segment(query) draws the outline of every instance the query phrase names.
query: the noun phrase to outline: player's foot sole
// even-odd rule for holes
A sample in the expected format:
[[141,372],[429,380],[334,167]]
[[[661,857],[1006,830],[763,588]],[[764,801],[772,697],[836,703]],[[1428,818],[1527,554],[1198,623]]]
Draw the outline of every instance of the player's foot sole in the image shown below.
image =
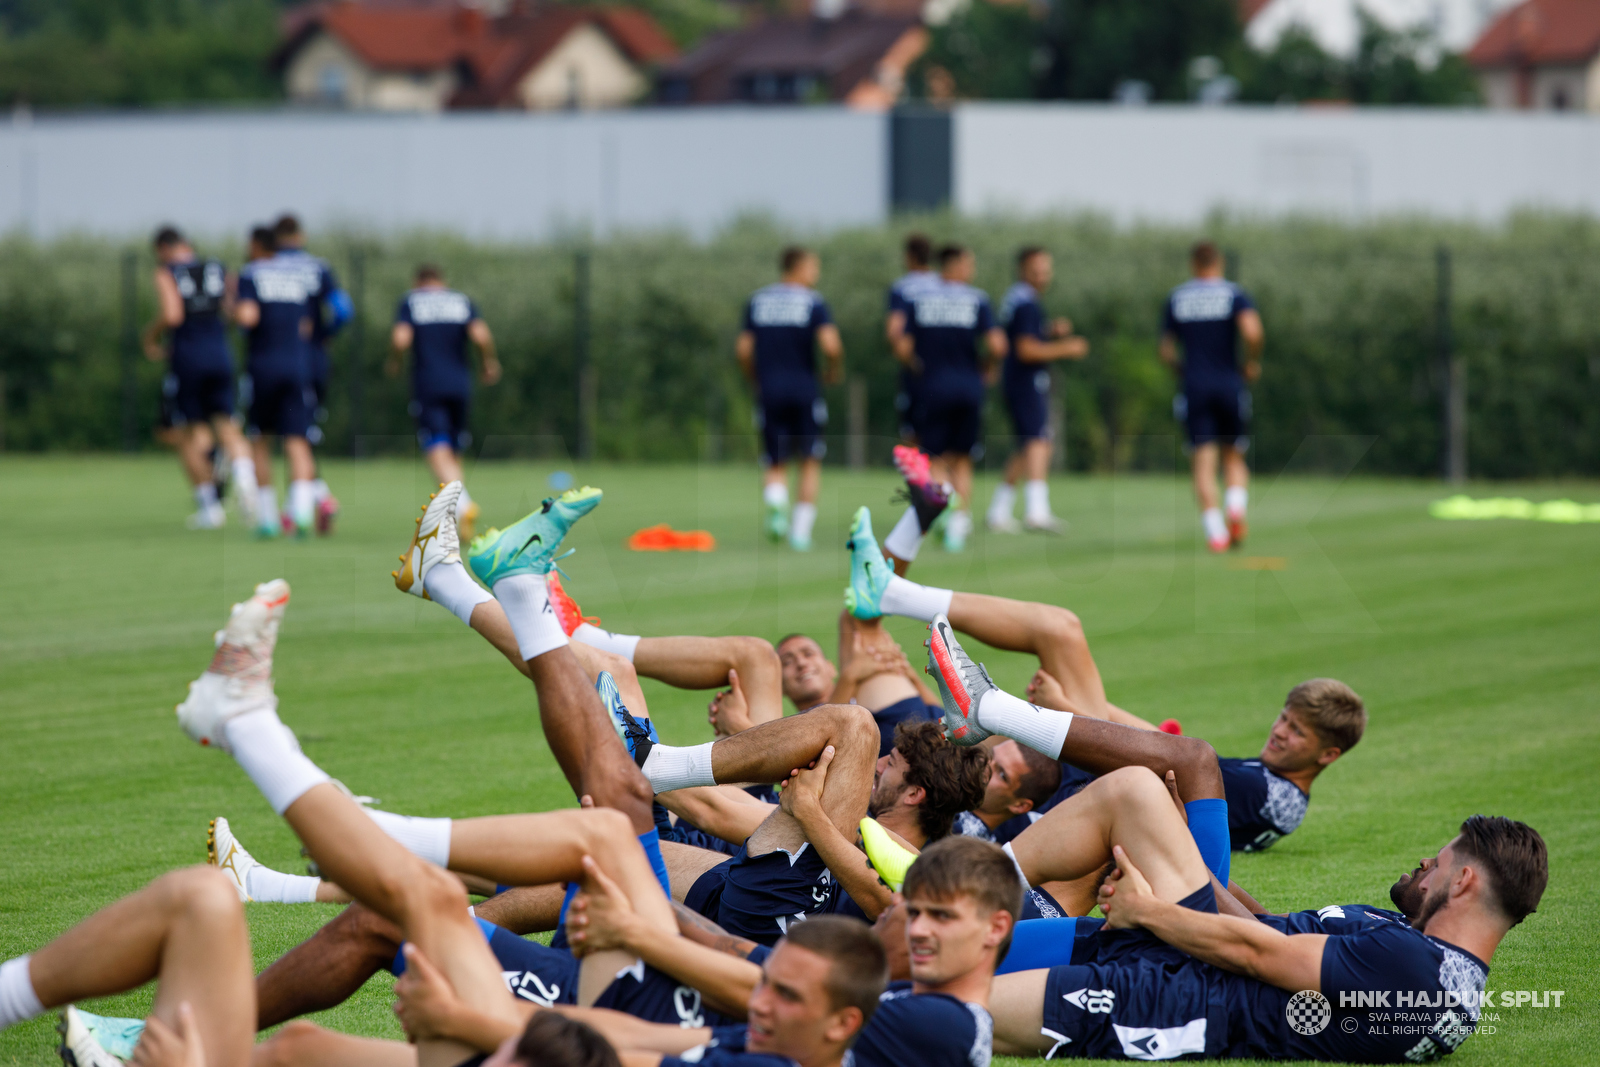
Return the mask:
[[1227,537],[1219,539],[1208,539],[1208,549],[1213,554],[1221,554],[1227,552],[1231,546],[1230,540]]
[[601,489],[585,486],[545,500],[540,508],[504,530],[491,529],[473,541],[467,553],[467,564],[483,584],[492,590],[495,583],[505,578],[520,574],[543,575],[549,572],[556,551],[573,524],[600,504],[603,494]]
[[946,616],[938,613],[929,625],[929,660],[927,670],[935,679],[945,711],[944,722],[946,735],[952,743],[961,746],[975,745],[991,735],[977,721],[980,703],[986,693],[997,688],[982,665],[971,660],[960,644]]
[[902,889],[909,869],[917,858],[918,854],[900,844],[890,833],[871,817],[862,818],[859,826],[863,847],[869,861],[880,879],[891,892],[898,892]]

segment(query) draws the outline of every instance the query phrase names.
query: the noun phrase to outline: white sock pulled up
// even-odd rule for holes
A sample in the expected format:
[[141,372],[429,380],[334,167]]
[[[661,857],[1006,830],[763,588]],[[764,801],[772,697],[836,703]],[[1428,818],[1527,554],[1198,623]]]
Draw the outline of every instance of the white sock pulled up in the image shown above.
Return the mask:
[[237,499],[241,501],[249,500],[253,502],[258,496],[259,491],[256,478],[254,459],[246,458],[237,458],[231,461],[231,481]]
[[291,520],[302,529],[310,527],[314,520],[316,497],[313,481],[308,480],[296,480],[290,482],[288,490],[288,510]]
[[479,604],[496,599],[474,581],[464,565],[459,562],[442,562],[436,564],[430,569],[424,582],[424,586],[431,599],[453,613],[465,624],[469,626],[473,611]]
[[256,520],[259,526],[277,528],[280,522],[276,491],[272,485],[258,487],[257,498]]
[[1029,480],[1024,485],[1025,515],[1029,520],[1038,520],[1047,519],[1051,514],[1048,482],[1044,480]]
[[1248,504],[1248,488],[1240,486],[1232,486],[1225,489],[1224,502],[1227,514],[1231,517],[1240,517],[1246,513]]
[[788,489],[786,484],[779,482],[763,485],[763,500],[768,506],[781,507],[788,506]]
[[1226,524],[1221,510],[1216,508],[1209,508],[1202,513],[1202,523],[1204,532],[1208,540],[1212,542],[1227,541],[1229,537]]
[[319,477],[312,481],[313,503],[318,504],[331,496],[331,492],[325,480]]
[[712,769],[712,742],[694,746],[680,747],[657,744],[651,748],[641,769],[657,793],[678,789],[716,784]]
[[227,740],[236,760],[262,793],[277,814],[281,816],[290,805],[308,790],[331,779],[301,752],[292,732],[282,724],[274,710],[267,708],[240,715],[224,725]]
[[549,601],[548,587],[544,575],[521,574],[504,578],[495,583],[493,591],[506,613],[518,642],[520,653],[526,661],[568,644],[568,639]]
[[581,623],[572,634],[572,639],[594,648],[620,656],[632,662],[641,636],[614,633],[589,623]]
[[1052,759],[1058,760],[1073,717],[1071,713],[1042,708],[998,689],[993,689],[984,693],[977,708],[977,722],[983,729],[1006,736]]
[[29,970],[30,955],[24,955],[0,964],[0,1030],[43,1014],[46,1009],[39,999],[32,985]]
[[817,514],[816,504],[801,501],[794,506],[791,522],[791,536],[793,540],[804,542],[810,540]]
[[246,891],[253,901],[291,904],[315,902],[317,892],[322,880],[316,876],[294,875],[274,870],[258,863],[247,871],[245,882]]
[[448,868],[449,860],[452,820],[448,818],[432,818],[407,816],[379,810],[363,809],[383,831],[413,854],[436,866]]
[[882,543],[883,550],[899,559],[909,562],[914,561],[922,544],[924,536],[914,507],[908,506]]
[[1016,495],[1015,486],[1002,481],[995,488],[987,514],[988,521],[996,523],[1003,523],[1007,520],[1014,518],[1013,512]]
[[218,499],[215,484],[211,482],[205,482],[195,488],[194,493],[197,505],[201,510],[208,510],[218,506]]
[[920,585],[898,576],[891,576],[880,600],[880,609],[886,614],[899,615],[930,623],[937,614],[947,614],[953,598],[953,591]]

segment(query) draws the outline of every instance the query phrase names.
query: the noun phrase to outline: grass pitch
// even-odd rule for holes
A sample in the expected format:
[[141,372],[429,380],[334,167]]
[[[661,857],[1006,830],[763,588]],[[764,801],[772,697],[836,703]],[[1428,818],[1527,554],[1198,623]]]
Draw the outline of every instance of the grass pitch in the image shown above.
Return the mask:
[[[1075,525],[1066,539],[983,536],[958,557],[929,546],[912,575],[924,582],[1068,605],[1082,615],[1112,700],[1153,720],[1173,716],[1228,755],[1254,754],[1286,690],[1307,677],[1333,674],[1366,698],[1372,719],[1366,740],[1319,781],[1303,828],[1264,854],[1234,857],[1235,878],[1276,911],[1358,901],[1385,904],[1389,882],[1451,836],[1463,816],[1480,811],[1524,818],[1547,837],[1553,878],[1540,911],[1506,939],[1492,964],[1491,990],[1564,990],[1560,1008],[1504,1008],[1455,1055],[1459,1064],[1589,1064],[1599,1060],[1596,889],[1600,868],[1600,621],[1600,528],[1525,522],[1436,522],[1426,513],[1440,486],[1392,481],[1261,480],[1254,491],[1253,536],[1245,555],[1210,558],[1199,545],[1185,481],[1134,476],[1058,480],[1055,505]],[[431,482],[420,462],[328,463],[328,476],[346,509],[335,538],[257,544],[237,524],[219,535],[182,529],[189,502],[170,458],[0,458],[8,502],[0,614],[0,959],[23,953],[169,868],[203,861],[206,820],[226,814],[255,856],[281,869],[299,870],[298,844],[230,759],[187,742],[170,711],[208,659],[212,633],[254,582],[282,575],[295,586],[277,657],[281,713],[319,765],[396,812],[462,816],[567,806],[573,802],[542,740],[529,687],[489,647],[440,608],[396,593],[388,577]],[[636,633],[815,633],[829,648],[848,568],[843,534],[855,505],[873,505],[880,537],[896,515],[891,472],[827,472],[814,553],[802,556],[760,541],[757,477],[749,468],[589,467],[574,473],[606,489],[606,503],[573,532],[569,591],[609,628]],[[544,497],[551,465],[480,465],[468,477],[488,521],[513,520]],[[332,916],[332,906],[248,906],[257,965],[264,966]],[[632,530],[658,522],[711,529],[720,547],[710,555],[631,554],[622,544]],[[669,742],[704,740],[704,695],[645,684],[653,715]],[[382,975],[320,1022],[354,1033],[399,1037]],[[54,1063],[49,1017],[0,1034],[0,1063]],[[1026,656],[984,654],[999,683],[1019,690],[1033,668]],[[148,1009],[149,989],[87,1005],[94,1011],[132,1016]],[[1526,485],[1519,494],[1600,500],[1594,485]],[[891,626],[910,651],[920,646],[920,627],[902,619]]]

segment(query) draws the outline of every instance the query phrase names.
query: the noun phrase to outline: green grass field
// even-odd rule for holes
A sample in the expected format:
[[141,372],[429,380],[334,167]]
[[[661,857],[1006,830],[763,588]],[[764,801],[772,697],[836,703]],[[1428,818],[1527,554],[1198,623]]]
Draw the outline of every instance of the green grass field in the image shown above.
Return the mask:
[[[1263,480],[1254,491],[1250,558],[1282,570],[1244,570],[1244,558],[1212,559],[1200,548],[1186,483],[1170,478],[1128,476],[1058,480],[1056,507],[1075,524],[1067,539],[979,536],[963,556],[928,548],[913,574],[924,582],[1066,605],[1082,615],[1112,700],[1153,720],[1173,716],[1229,756],[1255,753],[1286,690],[1311,675],[1337,675],[1364,695],[1372,716],[1366,740],[1319,781],[1303,828],[1264,854],[1235,857],[1235,878],[1275,911],[1357,901],[1385,904],[1391,881],[1452,836],[1462,817],[1479,811],[1527,819],[1548,839],[1552,879],[1540,911],[1507,937],[1493,963],[1490,989],[1565,990],[1561,1009],[1507,1008],[1455,1056],[1462,1065],[1599,1062],[1596,891],[1600,868],[1600,620],[1600,527],[1523,522],[1437,522],[1426,515],[1439,485],[1390,481]],[[346,509],[337,537],[305,543],[254,542],[237,525],[220,534],[185,531],[186,495],[170,458],[1,458],[8,504],[0,612],[0,959],[23,953],[169,868],[203,861],[206,820],[224,813],[260,860],[298,870],[298,844],[231,760],[186,741],[170,711],[208,659],[212,632],[255,581],[284,575],[296,590],[276,658],[281,713],[319,765],[396,812],[455,816],[544,809],[573,803],[540,735],[531,690],[490,648],[438,607],[396,593],[388,576],[430,482],[420,462],[329,463],[328,476]],[[609,628],[636,633],[750,633],[773,639],[796,629],[830,640],[848,572],[842,534],[855,505],[873,505],[881,534],[894,518],[892,472],[828,471],[814,553],[802,557],[759,541],[757,477],[751,468],[593,467],[574,473],[606,489],[606,503],[571,536],[570,592]],[[481,465],[469,484],[491,521],[515,518],[545,495],[549,464]],[[248,906],[257,964],[263,967],[334,914],[329,906]],[[709,555],[634,554],[622,546],[627,533],[654,522],[711,529],[721,544]],[[383,975],[320,1022],[353,1032],[399,1037]],[[645,685],[665,740],[705,740],[704,695]],[[0,1034],[0,1063],[54,1063],[49,1017]],[[1033,667],[1024,656],[989,652],[984,657],[1000,684],[1020,689]],[[1600,485],[1514,486],[1532,498],[1600,499]],[[149,989],[90,1005],[93,1011],[137,1015],[149,1006]],[[920,652],[919,627],[902,619],[892,627],[904,645]]]

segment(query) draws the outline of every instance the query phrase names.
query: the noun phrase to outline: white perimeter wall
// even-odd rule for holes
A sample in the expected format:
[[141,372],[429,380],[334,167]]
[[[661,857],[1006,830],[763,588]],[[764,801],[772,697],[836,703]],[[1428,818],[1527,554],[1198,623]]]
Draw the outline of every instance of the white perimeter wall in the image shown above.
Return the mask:
[[1174,106],[1130,107],[1046,104],[971,104],[958,109],[955,120],[954,202],[963,214],[1094,210],[1122,221],[1196,222],[1217,207],[1245,215],[1320,214],[1354,218],[1411,213],[1493,222],[1520,208],[1546,208],[1600,213],[1600,117],[1435,109],[1205,108]]
[[285,112],[116,115],[0,123],[0,231],[20,229],[45,237],[71,232],[137,234],[168,220],[199,233],[232,233],[291,208],[317,229],[343,224],[382,228],[432,227],[493,238],[542,238],[570,229],[682,228],[702,237],[746,213],[763,213],[806,229],[875,223],[887,214],[888,177],[884,118],[840,109],[704,109],[546,115],[498,114],[423,116]]

